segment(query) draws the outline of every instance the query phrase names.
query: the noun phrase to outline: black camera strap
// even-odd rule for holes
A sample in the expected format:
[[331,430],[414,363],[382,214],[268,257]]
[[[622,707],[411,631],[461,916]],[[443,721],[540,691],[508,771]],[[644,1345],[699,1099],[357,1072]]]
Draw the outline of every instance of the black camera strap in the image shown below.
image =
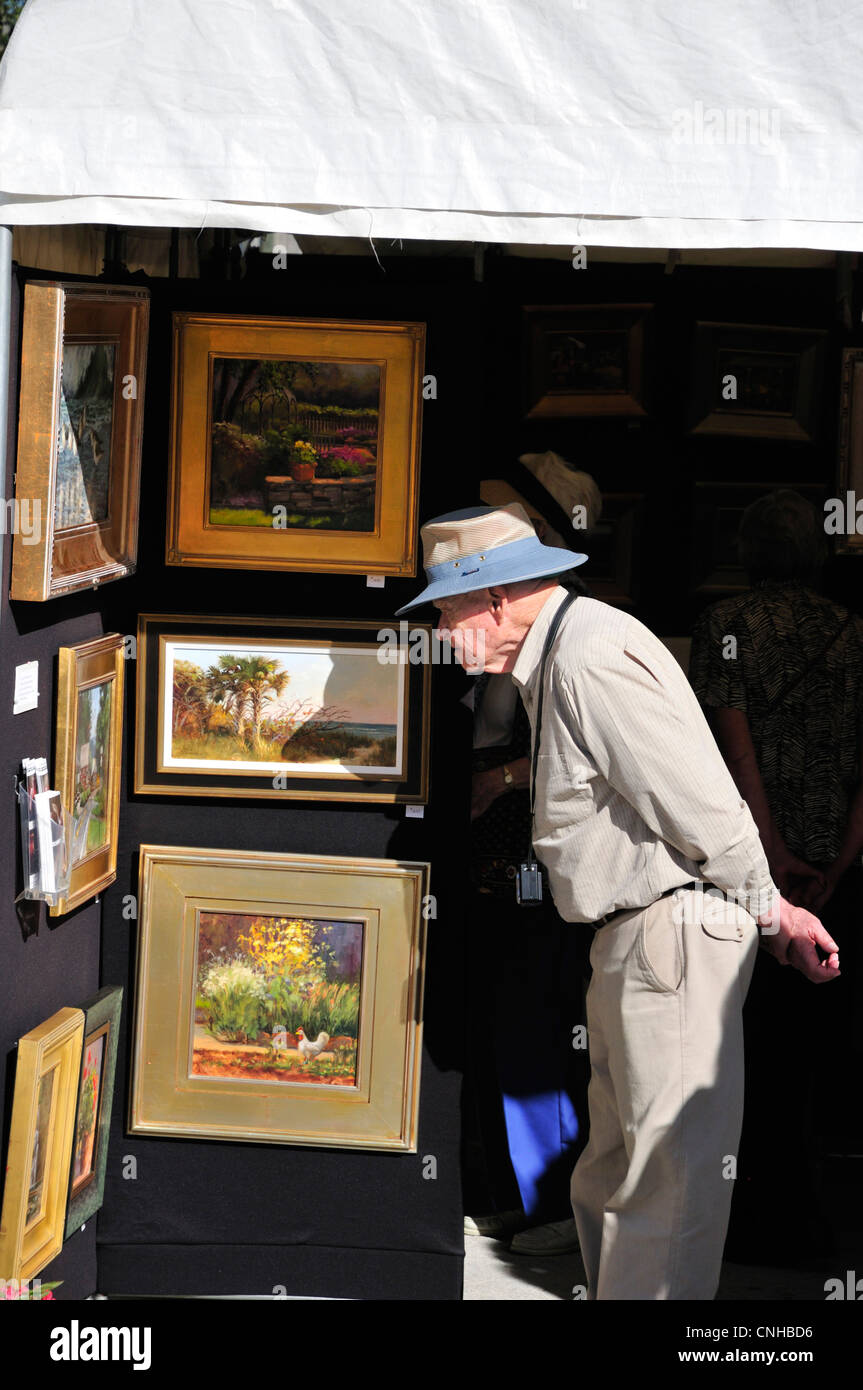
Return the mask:
[[531,866],[536,863],[533,847],[533,823],[537,773],[540,745],[545,674],[549,655],[563,618],[570,606],[580,596],[575,592],[569,592],[558,608],[550,624],[545,641],[541,658],[538,684],[537,705],[532,754],[530,794],[530,825],[527,864]]

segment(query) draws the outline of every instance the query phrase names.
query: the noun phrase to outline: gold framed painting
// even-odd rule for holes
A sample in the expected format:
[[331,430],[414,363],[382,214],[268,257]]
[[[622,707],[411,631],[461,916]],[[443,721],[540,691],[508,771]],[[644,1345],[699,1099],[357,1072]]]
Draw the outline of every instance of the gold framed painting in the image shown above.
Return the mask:
[[173,316],[172,438],[166,559],[169,565],[412,576],[416,568],[416,531],[425,327],[423,323],[274,318],[177,312]]
[[415,1152],[419,1091],[422,989],[429,867],[426,863],[142,845],[140,852],[138,965],[129,1126],[132,1133],[257,1142]]
[[18,600],[43,601],[129,575],[136,565],[142,429],[150,292],[137,288],[51,281],[27,281],[24,294],[14,536],[10,598]]
[[424,803],[428,796],[430,660],[421,661],[423,637],[429,651],[433,630],[427,625],[386,625],[369,621],[253,618],[141,614],[138,628],[134,791],[149,794]]
[[122,735],[124,672],[123,637],[112,634],[82,644],[59,649],[55,769],[55,782],[67,814],[71,814],[71,869],[68,895],[49,910],[52,917],[66,913],[101,891],[116,875]]
[[14,1094],[0,1232],[0,1279],[30,1280],[60,1252],[63,1243],[84,1017],[80,1009],[64,1008],[19,1040]]

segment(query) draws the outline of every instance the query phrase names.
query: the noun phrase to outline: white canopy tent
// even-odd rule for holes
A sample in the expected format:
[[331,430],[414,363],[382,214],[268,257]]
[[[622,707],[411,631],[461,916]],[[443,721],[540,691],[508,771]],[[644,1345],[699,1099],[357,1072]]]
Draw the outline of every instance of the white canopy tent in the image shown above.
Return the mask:
[[863,147],[858,97],[863,6],[850,0],[653,0],[382,0],[28,0],[0,69],[0,221],[11,224],[75,222],[171,226],[237,226],[301,234],[681,248],[731,246],[863,249]]
[[[857,0],[652,0],[372,0],[28,0],[0,67],[0,225],[104,223],[143,227],[241,227],[282,234],[649,248],[784,247],[863,250],[863,140],[857,111],[863,8]],[[0,226],[0,380],[6,379],[11,234]],[[0,392],[0,450],[4,441],[5,394]]]

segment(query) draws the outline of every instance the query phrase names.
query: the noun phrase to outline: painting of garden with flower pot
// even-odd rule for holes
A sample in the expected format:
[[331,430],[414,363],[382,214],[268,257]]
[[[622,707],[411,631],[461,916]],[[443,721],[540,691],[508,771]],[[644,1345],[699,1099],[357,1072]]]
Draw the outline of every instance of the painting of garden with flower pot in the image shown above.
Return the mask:
[[257,526],[328,531],[372,532],[375,524],[381,385],[381,365],[368,363],[217,356],[213,358],[210,427],[210,526]]
[[192,1075],[336,1086],[355,1086],[363,940],[363,922],[219,912],[199,912]]

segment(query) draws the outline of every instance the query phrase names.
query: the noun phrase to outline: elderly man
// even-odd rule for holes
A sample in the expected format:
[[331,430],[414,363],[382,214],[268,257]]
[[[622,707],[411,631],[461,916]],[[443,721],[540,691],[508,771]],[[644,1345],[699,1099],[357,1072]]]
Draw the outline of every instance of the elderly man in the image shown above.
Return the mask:
[[[437,518],[422,528],[427,587],[399,613],[432,601],[465,669],[511,673],[532,723],[534,803],[532,841],[563,919],[594,927],[587,1008],[591,1077],[589,1091],[590,1139],[573,1173],[572,1200],[591,1299],[712,1299],[716,1291],[727,1224],[743,1102],[742,1008],[758,944],[814,981],[834,979],[839,969],[837,946],[814,916],[782,899],[774,885],[755,824],[714,742],[690,685],[668,650],[638,620],[595,599],[566,593],[553,576],[584,562],[585,554],[542,546],[521,506],[474,507]],[[525,873],[522,888],[528,899],[535,874]]]

